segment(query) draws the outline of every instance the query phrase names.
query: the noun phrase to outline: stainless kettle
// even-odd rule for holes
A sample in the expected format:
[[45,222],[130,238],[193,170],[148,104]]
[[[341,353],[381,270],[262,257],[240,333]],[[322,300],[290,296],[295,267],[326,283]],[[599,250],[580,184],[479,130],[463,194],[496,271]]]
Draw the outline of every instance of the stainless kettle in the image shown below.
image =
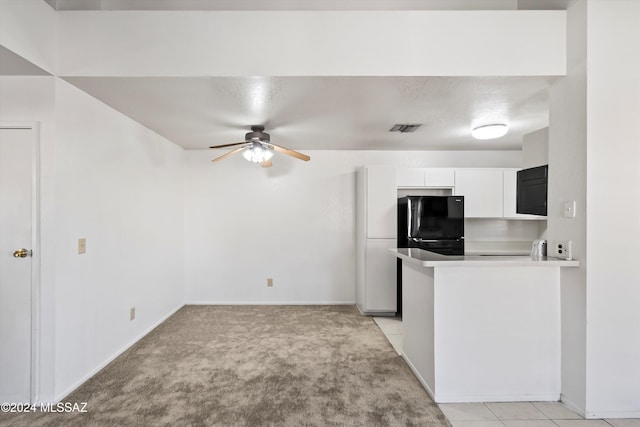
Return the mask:
[[548,256],[547,255],[547,241],[545,240],[535,240],[532,245],[531,253],[531,257],[535,259],[537,259]]

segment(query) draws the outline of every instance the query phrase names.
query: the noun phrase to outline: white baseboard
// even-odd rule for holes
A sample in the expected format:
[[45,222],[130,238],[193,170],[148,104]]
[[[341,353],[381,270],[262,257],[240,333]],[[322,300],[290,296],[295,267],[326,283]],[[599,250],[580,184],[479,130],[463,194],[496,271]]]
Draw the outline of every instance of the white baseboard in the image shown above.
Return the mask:
[[207,301],[196,300],[192,301],[186,301],[184,305],[355,305],[355,301]]
[[[111,356],[74,384],[66,390],[55,397],[55,401],[52,403],[57,403],[61,401],[106,366],[127,350],[137,342],[175,313],[185,305],[182,303],[175,308],[156,322]],[[50,403],[48,402],[37,402],[40,403]]]
[[635,419],[640,418],[640,411],[601,411],[591,412],[587,411],[585,418],[588,419],[613,419],[620,418]]
[[437,403],[466,403],[489,402],[557,402],[561,394],[557,393],[527,394],[511,394],[489,395],[482,394],[476,395],[450,395],[439,393],[437,402],[434,398]]

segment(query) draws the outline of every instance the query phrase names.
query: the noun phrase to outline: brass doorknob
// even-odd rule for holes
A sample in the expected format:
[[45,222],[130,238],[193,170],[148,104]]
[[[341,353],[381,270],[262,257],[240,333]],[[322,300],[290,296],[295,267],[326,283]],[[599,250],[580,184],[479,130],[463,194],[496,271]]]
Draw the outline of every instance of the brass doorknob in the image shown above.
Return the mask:
[[24,258],[30,255],[30,251],[24,248],[20,248],[22,249],[18,249],[13,252],[13,257],[20,258]]

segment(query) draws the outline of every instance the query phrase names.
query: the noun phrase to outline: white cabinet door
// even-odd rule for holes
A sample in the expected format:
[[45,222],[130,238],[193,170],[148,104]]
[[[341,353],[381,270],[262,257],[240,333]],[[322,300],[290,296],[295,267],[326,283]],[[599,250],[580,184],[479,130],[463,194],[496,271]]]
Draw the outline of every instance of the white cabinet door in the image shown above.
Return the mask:
[[397,187],[402,188],[452,188],[455,182],[454,177],[454,169],[450,168],[399,168],[397,171]]
[[503,173],[502,169],[459,169],[455,171],[455,183],[454,194],[464,196],[465,198],[465,217],[474,218],[502,218],[503,214]]
[[454,169],[446,168],[429,168],[424,170],[424,187],[441,188],[450,188],[454,187],[455,180],[454,177]]
[[503,171],[503,214],[504,218],[519,219],[524,219],[545,220],[547,216],[540,216],[516,213],[517,180],[517,173],[518,169],[507,169]]
[[382,238],[397,238],[397,201],[396,170],[394,167],[380,166],[371,166],[365,168],[366,178],[366,207],[367,237],[379,239]]
[[392,239],[368,239],[366,251],[366,285],[365,310],[368,312],[395,312],[397,308],[396,302],[397,298],[396,283],[396,257],[388,250],[397,246],[396,238]]
[[399,168],[397,171],[397,187],[404,188],[418,188],[424,186],[424,178],[425,176],[424,169],[412,168]]

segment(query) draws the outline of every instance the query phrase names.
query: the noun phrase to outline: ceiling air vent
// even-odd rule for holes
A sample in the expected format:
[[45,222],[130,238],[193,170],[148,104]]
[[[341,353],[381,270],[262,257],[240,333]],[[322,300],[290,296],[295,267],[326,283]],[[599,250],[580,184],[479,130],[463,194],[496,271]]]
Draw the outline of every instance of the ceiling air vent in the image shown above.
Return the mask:
[[390,130],[390,132],[399,132],[403,133],[414,132],[422,125],[420,124],[395,124]]

